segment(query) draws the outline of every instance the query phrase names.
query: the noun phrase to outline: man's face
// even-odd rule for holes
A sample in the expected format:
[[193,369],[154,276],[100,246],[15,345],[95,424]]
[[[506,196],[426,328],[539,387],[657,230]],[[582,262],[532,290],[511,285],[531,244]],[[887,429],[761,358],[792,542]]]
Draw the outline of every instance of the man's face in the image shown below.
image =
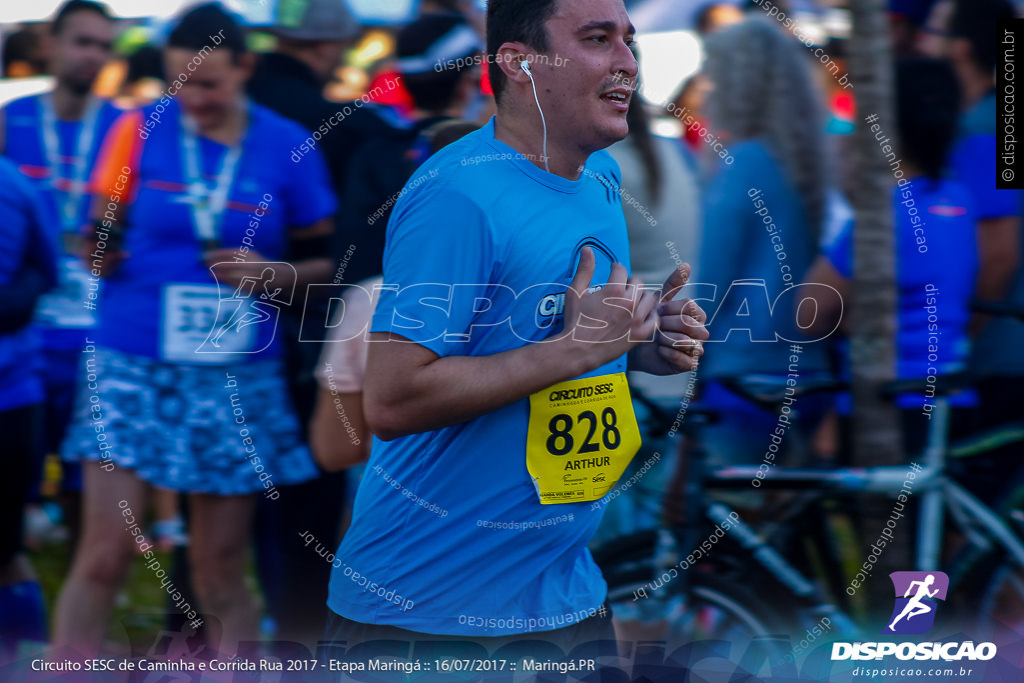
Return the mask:
[[[231,51],[225,48],[204,49],[199,52],[183,48],[168,48],[165,53],[165,68],[169,83],[177,89],[176,97],[183,110],[196,121],[200,128],[206,129],[221,124],[234,109],[243,96],[245,84],[251,73],[251,55],[247,54],[236,60]],[[182,74],[186,77],[179,89],[174,83]]]
[[[629,133],[626,118],[637,73],[637,64],[629,48],[634,31],[621,0],[558,0],[556,13],[546,24],[549,42],[548,63],[536,59],[532,68],[551,133],[570,138],[588,153],[608,146],[624,138]],[[556,58],[568,61],[556,66]]]
[[53,72],[59,81],[75,91],[83,94],[89,92],[96,77],[112,56],[115,27],[112,22],[91,11],[79,11],[68,16],[59,34],[53,37]]
[[335,41],[325,41],[317,44],[316,49],[317,59],[317,63],[314,69],[318,78],[324,83],[331,81],[337,68],[341,65],[344,52],[351,45],[347,42]]

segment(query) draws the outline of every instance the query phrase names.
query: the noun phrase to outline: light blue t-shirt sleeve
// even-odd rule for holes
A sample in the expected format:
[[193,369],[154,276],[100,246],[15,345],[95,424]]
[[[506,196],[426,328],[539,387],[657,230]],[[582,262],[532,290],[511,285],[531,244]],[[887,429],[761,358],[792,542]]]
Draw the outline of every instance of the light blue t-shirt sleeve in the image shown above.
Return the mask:
[[973,200],[978,220],[986,220],[1019,215],[1021,210],[1021,192],[1017,190],[996,188],[997,159],[997,145],[995,135],[974,134],[963,139],[955,146],[952,158],[952,163],[956,179],[967,188]]
[[457,337],[471,331],[474,315],[473,306],[463,297],[453,297],[453,285],[476,285],[481,295],[494,280],[497,258],[491,225],[483,209],[463,193],[448,187],[425,187],[399,202],[390,220],[384,259],[384,285],[371,327],[371,332],[391,332],[427,348],[442,357],[452,355],[469,355],[470,345]]
[[853,275],[852,253],[853,249],[853,232],[854,220],[848,219],[837,234],[823,246],[823,253],[836,271],[846,279],[852,279]]

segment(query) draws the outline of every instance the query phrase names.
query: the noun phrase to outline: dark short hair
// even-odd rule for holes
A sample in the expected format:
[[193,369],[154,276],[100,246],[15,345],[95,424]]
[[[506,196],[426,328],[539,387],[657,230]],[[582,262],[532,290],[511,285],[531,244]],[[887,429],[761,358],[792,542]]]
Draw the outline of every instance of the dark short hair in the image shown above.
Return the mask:
[[154,78],[158,80],[165,80],[161,51],[155,46],[147,44],[138,48],[128,59],[128,66],[126,78],[126,83],[135,83],[146,78]]
[[973,58],[980,68],[987,73],[996,69],[1000,47],[996,37],[998,22],[1015,18],[1016,14],[1013,5],[1006,0],[955,0],[953,13],[950,19],[949,32],[953,37],[966,39],[970,44]]
[[[198,52],[211,47],[230,50],[234,61],[247,52],[246,35],[244,30],[237,20],[218,3],[212,2],[194,8],[182,16],[168,37],[167,47],[187,49]],[[210,38],[223,32],[223,40],[218,44],[213,44]]]
[[40,41],[39,35],[30,29],[22,29],[9,35],[5,38],[0,56],[0,75],[9,77],[9,70],[14,63],[21,62],[27,62],[33,70],[40,72],[45,71],[46,67],[45,61],[39,59],[38,48]]
[[902,155],[932,179],[940,179],[947,166],[947,161],[957,135],[961,101],[961,89],[953,69],[947,61],[929,58],[909,58],[897,62],[895,70],[896,110]]
[[545,24],[555,14],[558,0],[489,0],[487,4],[487,53],[489,57],[489,75],[495,97],[499,102],[506,85],[506,79],[496,59],[498,49],[507,42],[521,42],[543,54],[549,50],[549,38]]
[[70,16],[76,13],[86,11],[94,13],[108,21],[114,21],[114,18],[107,7],[101,3],[90,0],[69,0],[58,10],[50,29],[52,35],[59,35],[64,28]]
[[[422,73],[408,73],[403,75],[405,86],[418,108],[428,112],[437,112],[449,108],[465,72],[469,67],[427,71]],[[429,53],[432,46],[459,27],[467,25],[461,15],[450,13],[426,14],[404,28],[396,36],[396,53],[399,59],[413,57],[421,57]],[[473,56],[468,53],[458,56],[465,58]]]

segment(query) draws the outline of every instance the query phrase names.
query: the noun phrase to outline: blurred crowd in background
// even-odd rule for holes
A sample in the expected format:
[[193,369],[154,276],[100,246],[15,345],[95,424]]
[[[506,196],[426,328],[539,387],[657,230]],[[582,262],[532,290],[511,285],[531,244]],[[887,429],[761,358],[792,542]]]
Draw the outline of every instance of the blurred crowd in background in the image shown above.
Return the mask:
[[[366,350],[360,336],[373,302],[348,295],[342,325],[325,324],[341,312],[329,295],[306,297],[307,286],[379,283],[390,208],[432,153],[485,124],[496,111],[485,55],[485,9],[475,1],[423,0],[371,21],[343,0],[285,0],[241,6],[191,5],[175,17],[121,19],[102,4],[72,0],[45,20],[0,25],[3,78],[0,82],[0,282],[6,302],[0,308],[0,659],[42,642],[98,651],[114,613],[138,612],[137,593],[121,594],[136,555],[160,559],[175,593],[147,570],[130,581],[156,587],[147,594],[158,629],[205,628],[196,614],[216,614],[218,636],[232,642],[260,637],[315,642],[322,632],[330,564],[303,539],[309,534],[334,550],[370,443],[360,399]],[[853,286],[854,129],[868,126],[890,166],[897,287],[896,376],[921,380],[921,390],[899,396],[906,450],[920,450],[928,433],[927,378],[971,371],[979,380],[954,397],[953,432],[962,434],[1023,417],[1024,324],[971,314],[972,299],[1024,303],[1020,192],[996,189],[995,24],[1016,14],[1007,0],[889,0],[895,119],[886,130],[857,108],[845,7],[800,2],[682,3],[632,2],[642,83],[629,108],[630,136],[609,149],[620,167],[633,274],[657,284],[680,262],[691,263],[712,336],[696,377],[631,377],[633,392],[673,413],[690,392],[726,417],[704,435],[714,463],[759,463],[777,416],[736,391],[731,380],[749,375],[787,378],[791,348],[777,341],[780,296],[801,282],[827,283],[841,297],[820,299],[813,337],[799,358],[800,379],[850,376],[849,321],[841,314]],[[215,286],[266,286],[262,262],[291,263],[291,274],[273,282],[293,297],[267,292],[267,301],[284,302],[275,339],[245,339],[239,325],[224,338],[235,360],[193,364],[188,355],[221,322]],[[798,424],[817,459],[850,464],[848,396],[823,394],[800,399]],[[990,500],[1020,466],[1020,448],[1010,446],[975,465],[973,489]],[[616,533],[650,523],[624,497],[606,515]],[[340,342],[299,342],[311,319]],[[126,509],[139,524],[126,533]]]

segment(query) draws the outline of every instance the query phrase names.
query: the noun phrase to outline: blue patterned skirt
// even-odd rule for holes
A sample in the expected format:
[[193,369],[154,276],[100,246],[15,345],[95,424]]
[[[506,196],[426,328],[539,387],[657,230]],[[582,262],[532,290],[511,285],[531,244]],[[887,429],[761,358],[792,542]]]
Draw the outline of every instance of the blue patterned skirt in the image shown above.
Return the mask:
[[317,477],[317,470],[302,437],[278,359],[226,366],[177,365],[99,347],[83,354],[72,421],[62,447],[63,460],[101,462],[105,468],[120,467],[134,471],[144,482],[180,492],[232,495],[260,492],[272,499],[278,485],[299,483]]

